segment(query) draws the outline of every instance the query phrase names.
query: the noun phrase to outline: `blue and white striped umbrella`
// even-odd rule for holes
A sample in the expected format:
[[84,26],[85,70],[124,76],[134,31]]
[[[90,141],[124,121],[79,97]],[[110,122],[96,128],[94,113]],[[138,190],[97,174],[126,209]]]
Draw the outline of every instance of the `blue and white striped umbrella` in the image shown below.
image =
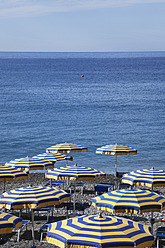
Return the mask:
[[116,217],[112,217],[94,216],[82,215],[84,216],[77,217],[56,222],[49,224],[46,238],[47,242],[58,246],[61,248],[84,248],[97,247],[99,248],[103,247],[108,248],[112,247],[119,248],[141,248],[151,246],[154,242],[154,238],[149,230],[152,230],[148,226],[122,218]]

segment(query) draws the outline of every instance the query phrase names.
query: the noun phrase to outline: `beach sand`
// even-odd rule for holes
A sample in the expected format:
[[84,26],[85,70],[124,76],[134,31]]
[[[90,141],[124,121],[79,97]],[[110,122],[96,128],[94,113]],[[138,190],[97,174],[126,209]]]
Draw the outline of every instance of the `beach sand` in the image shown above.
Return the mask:
[[[89,215],[94,214],[98,214],[98,211],[91,205],[92,199],[96,196],[94,191],[94,187],[98,182],[113,183],[113,175],[107,175],[106,179],[102,177],[98,178],[93,181],[87,181],[85,187],[83,195],[78,190],[76,193],[76,202],[79,206],[81,205],[77,203],[83,203],[85,207],[84,213]],[[6,182],[6,191],[17,188],[29,186],[30,184],[33,186],[44,186],[49,180],[45,178],[44,173],[30,173],[30,180],[20,180],[13,182]],[[2,247],[7,248],[11,247],[16,248],[21,248],[26,247],[28,248],[32,246],[31,223],[29,223],[26,229],[21,233],[19,242],[13,241],[8,240],[7,242],[2,245]],[[39,230],[42,225],[46,222],[46,215],[35,215],[35,244],[37,248],[46,248],[57,247],[53,245],[46,242],[40,242],[40,234]],[[116,214],[116,216],[120,216],[126,218],[133,218],[133,220],[150,226],[151,213],[145,213],[143,214],[134,215],[124,214]],[[67,212],[65,204],[63,204],[61,208],[57,208],[53,211],[53,215],[50,216],[49,220],[54,221],[62,220],[67,218]],[[165,218],[165,210],[161,213],[154,213],[154,218],[158,219]],[[154,236],[156,233],[156,229],[160,226],[165,226],[165,222],[158,222],[154,224]],[[165,188],[155,188],[156,192],[164,196],[165,196]],[[15,240],[17,237],[17,233],[13,233],[5,236],[6,238]],[[25,219],[30,219],[30,214],[27,214],[24,210],[22,217]],[[1,194],[3,191],[4,183],[0,181]],[[68,187],[65,183],[64,189],[68,192],[70,192]],[[103,212],[103,215],[112,215],[107,212]],[[83,211],[77,211],[78,213],[83,214]],[[19,213],[14,212],[15,215]],[[73,211],[69,211],[68,213],[70,213]]]

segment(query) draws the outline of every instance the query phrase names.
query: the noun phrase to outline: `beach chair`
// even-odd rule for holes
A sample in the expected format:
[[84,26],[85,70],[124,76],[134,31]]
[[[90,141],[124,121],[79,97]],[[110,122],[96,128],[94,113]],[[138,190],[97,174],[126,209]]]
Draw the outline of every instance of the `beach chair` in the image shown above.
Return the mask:
[[18,243],[20,239],[20,234],[23,230],[24,232],[25,227],[27,231],[27,226],[30,221],[31,220],[23,220],[22,218],[22,226],[18,229],[15,231],[13,231],[18,233],[17,238],[16,242],[17,241]]
[[[79,189],[79,187],[82,195],[84,193],[84,189],[86,184],[86,182],[76,182],[76,189]],[[70,194],[72,193],[72,190],[74,190],[74,182],[73,182],[69,184]]]
[[132,189],[134,187],[129,184],[125,183],[120,183],[119,185],[119,189],[127,189],[131,188]]
[[45,214],[47,215],[47,223],[49,221],[50,213],[53,211],[54,207],[55,206],[52,206],[48,207],[43,207],[34,209],[34,215],[36,211],[38,213],[38,217],[42,212],[42,215]]
[[[66,203],[67,211],[67,218],[71,218],[71,216],[75,215],[75,213],[76,213],[76,216],[78,216],[84,214],[84,212],[85,208],[83,203],[76,203],[75,206],[75,210],[77,211],[74,213],[73,212],[73,203],[72,202],[68,202]],[[79,213],[77,213],[78,210]],[[81,211],[82,214],[80,214]]]
[[109,191],[114,189],[114,184],[112,183],[100,183],[96,185],[95,188],[95,194],[97,195],[101,195],[101,194],[109,192]]
[[129,173],[127,172],[117,172],[116,177],[120,178],[121,179],[123,175]]
[[156,234],[157,246],[155,247],[160,248],[160,241],[165,241],[165,227],[158,227],[157,232],[156,230]]
[[40,227],[39,231],[40,233],[40,242],[46,242],[46,240],[44,240],[44,237],[46,237],[48,225],[51,223],[56,222],[54,221],[49,221],[45,223]]
[[[64,190],[64,183],[66,182],[58,181],[52,181],[52,186],[59,187],[60,186],[61,188],[61,185]],[[45,186],[50,186],[51,184],[51,182],[50,181],[46,183]]]

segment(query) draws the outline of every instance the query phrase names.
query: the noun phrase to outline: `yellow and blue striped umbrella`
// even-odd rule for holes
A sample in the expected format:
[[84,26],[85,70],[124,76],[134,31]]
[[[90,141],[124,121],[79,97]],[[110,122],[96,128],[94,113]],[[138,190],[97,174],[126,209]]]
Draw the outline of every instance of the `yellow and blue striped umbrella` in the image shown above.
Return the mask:
[[13,181],[18,180],[27,179],[29,174],[26,172],[18,168],[11,166],[4,165],[0,165],[0,181],[4,181],[4,192],[5,190],[5,182],[8,181]]
[[79,166],[76,164],[73,166],[68,166],[64,167],[56,168],[49,170],[46,171],[45,176],[46,178],[58,180],[72,180],[75,182],[74,189],[74,212],[75,210],[75,197],[76,185],[76,181],[84,181],[93,180],[97,177],[101,176],[105,177],[106,175],[104,172],[94,169],[87,167]]
[[96,153],[98,154],[115,155],[116,155],[115,172],[116,177],[117,175],[117,156],[120,155],[135,155],[137,154],[137,150],[131,147],[115,144],[116,145],[106,145],[96,149]]
[[101,248],[108,248],[112,247],[119,248],[135,248],[133,247],[141,248],[151,246],[154,242],[154,238],[150,232],[150,227],[141,224],[136,222],[131,221],[127,219],[116,217],[110,217],[96,216],[92,215],[90,216],[84,215],[82,216],[64,220],[56,222],[49,224],[46,238],[47,242],[58,246],[61,248],[92,248],[96,247]]
[[104,172],[94,169],[87,167],[82,166],[78,166],[76,163],[74,166],[70,166],[55,168],[46,171],[45,176],[48,178],[58,180],[67,180],[80,181],[84,181],[93,180],[97,177],[102,176],[106,176],[106,174]]
[[156,193],[150,191],[137,189],[125,189],[123,190],[118,190],[105,193],[92,199],[92,205],[99,210],[103,210],[111,212],[122,213],[126,212],[127,213],[133,213],[138,214],[136,213],[153,212],[160,212],[160,211],[165,209],[165,198],[162,196]]
[[156,170],[153,168],[151,169],[146,169],[133,171],[127,174],[123,175],[122,181],[123,183],[127,183],[131,185],[139,186],[143,186],[152,187],[152,190],[154,186],[157,187],[165,187],[165,171],[163,170]]
[[0,212],[0,234],[4,234],[11,233],[12,231],[17,229],[22,226],[22,219],[13,215],[3,212]]
[[70,194],[69,194],[62,190],[54,188],[48,187],[43,187],[39,186],[41,187],[26,187],[13,190],[6,192],[1,195],[0,196],[0,208],[13,209],[20,209],[29,208],[33,211],[31,211],[32,217],[32,229],[33,247],[35,242],[34,231],[34,216],[33,209],[38,208],[50,206],[58,205],[65,201],[71,200]]
[[65,153],[80,152],[84,152],[89,150],[87,148],[80,145],[69,143],[65,142],[65,143],[58,144],[54,146],[52,146],[46,149],[46,152],[55,153]]
[[16,180],[27,179],[28,177],[28,173],[22,170],[12,166],[2,165],[0,165],[0,181],[12,181]]
[[55,165],[51,162],[47,160],[37,158],[33,158],[27,157],[26,158],[16,159],[11,161],[5,164],[11,166],[12,166],[23,169],[27,171],[36,170],[42,170],[50,168],[53,168],[54,166]]
[[33,158],[37,158],[47,160],[53,162],[64,160],[68,160],[73,161],[73,157],[72,156],[64,155],[66,154],[56,153],[42,153],[44,154],[39,154],[35,156],[33,156]]
[[49,206],[58,205],[65,201],[67,201],[71,199],[70,194],[69,194],[62,190],[54,188],[48,187],[43,187],[40,186],[36,187],[26,187],[20,188],[6,192],[1,195],[0,196],[0,208],[12,209],[17,209],[30,208],[32,209]]

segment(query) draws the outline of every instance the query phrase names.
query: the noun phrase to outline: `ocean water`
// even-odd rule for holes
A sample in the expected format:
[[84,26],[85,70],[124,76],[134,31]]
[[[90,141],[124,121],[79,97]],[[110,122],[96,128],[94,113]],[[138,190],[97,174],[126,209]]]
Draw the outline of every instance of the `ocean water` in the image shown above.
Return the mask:
[[[130,146],[138,150],[138,154],[129,156],[118,156],[118,171],[130,171],[138,169],[149,169],[153,166],[157,169],[165,169],[165,52],[127,53],[14,53],[0,52],[0,165],[13,159],[35,155],[45,152],[46,148],[59,143],[68,142],[80,144],[88,148],[88,152],[78,153],[72,153],[74,160],[70,165],[77,164],[103,170],[107,173],[114,173],[115,156],[105,155],[99,155],[95,152],[97,148],[107,144],[120,144]],[[62,166],[66,163],[62,161],[56,163],[56,167]]]

